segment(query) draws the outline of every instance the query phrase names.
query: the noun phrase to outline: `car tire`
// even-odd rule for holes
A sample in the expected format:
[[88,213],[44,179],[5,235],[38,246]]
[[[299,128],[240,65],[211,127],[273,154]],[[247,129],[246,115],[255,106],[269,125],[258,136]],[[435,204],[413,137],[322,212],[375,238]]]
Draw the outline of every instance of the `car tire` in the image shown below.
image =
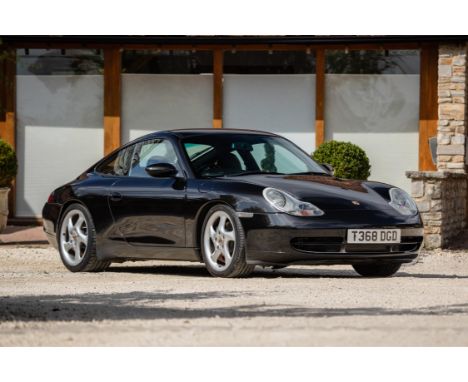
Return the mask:
[[245,234],[241,223],[237,215],[233,209],[225,205],[216,205],[209,210],[204,220],[201,232],[201,251],[204,263],[207,269],[212,276],[218,277],[235,278],[246,277],[251,274],[256,266],[247,264],[245,254]]
[[76,203],[69,206],[62,215],[57,231],[57,239],[60,256],[62,261],[66,268],[72,272],[100,272],[106,270],[112,262],[97,259],[96,246],[96,234],[94,224],[91,216],[87,208],[80,204]]
[[395,274],[400,268],[402,264],[396,263],[388,263],[386,264],[358,264],[352,265],[355,271],[362,276],[367,277],[389,277]]

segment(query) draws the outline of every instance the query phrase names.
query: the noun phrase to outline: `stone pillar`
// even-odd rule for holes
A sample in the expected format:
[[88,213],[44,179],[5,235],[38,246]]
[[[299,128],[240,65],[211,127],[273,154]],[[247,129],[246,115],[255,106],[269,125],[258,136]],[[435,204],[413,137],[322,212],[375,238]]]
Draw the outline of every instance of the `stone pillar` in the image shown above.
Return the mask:
[[430,249],[444,247],[448,245],[451,238],[459,234],[465,228],[466,218],[466,207],[467,189],[466,174],[448,171],[410,171],[406,174],[412,181],[412,186],[411,195],[417,204],[424,224],[424,247]]
[[464,173],[466,168],[466,151],[465,147],[467,131],[466,88],[467,81],[466,68],[467,49],[466,45],[441,45],[439,49],[438,76],[438,97],[439,111],[437,146],[437,166],[438,170],[445,170],[456,172]]
[[437,171],[413,171],[407,172],[407,176],[412,180],[412,195],[418,206],[424,225],[425,235],[424,244],[427,249],[438,248],[447,246],[452,238],[457,235],[466,227],[467,219],[467,169],[466,138],[468,134],[467,101],[467,77],[466,73],[467,59],[467,46],[453,44],[439,46],[438,75],[438,124],[437,147]]

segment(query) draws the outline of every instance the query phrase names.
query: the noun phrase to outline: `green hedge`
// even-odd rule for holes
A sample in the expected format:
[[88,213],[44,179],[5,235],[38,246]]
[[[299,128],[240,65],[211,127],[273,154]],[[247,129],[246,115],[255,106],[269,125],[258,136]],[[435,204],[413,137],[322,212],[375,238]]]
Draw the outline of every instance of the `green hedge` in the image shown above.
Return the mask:
[[370,175],[370,163],[365,151],[358,146],[348,142],[342,142],[333,140],[324,143],[313,153],[312,157],[316,162],[330,164],[335,169],[335,176],[348,179],[367,179]]
[[0,187],[10,187],[12,181],[15,177],[17,173],[17,160],[15,152],[11,146],[7,143],[0,139]]

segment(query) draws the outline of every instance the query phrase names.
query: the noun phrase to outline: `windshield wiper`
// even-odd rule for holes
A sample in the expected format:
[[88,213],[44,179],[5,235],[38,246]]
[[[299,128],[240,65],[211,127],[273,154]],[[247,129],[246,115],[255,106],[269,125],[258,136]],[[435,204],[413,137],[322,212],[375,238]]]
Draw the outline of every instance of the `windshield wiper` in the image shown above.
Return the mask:
[[270,172],[258,170],[254,170],[256,171],[246,171],[238,173],[232,174],[228,174],[228,176],[235,176],[252,175],[260,174],[271,175],[285,175],[284,173],[274,172]]

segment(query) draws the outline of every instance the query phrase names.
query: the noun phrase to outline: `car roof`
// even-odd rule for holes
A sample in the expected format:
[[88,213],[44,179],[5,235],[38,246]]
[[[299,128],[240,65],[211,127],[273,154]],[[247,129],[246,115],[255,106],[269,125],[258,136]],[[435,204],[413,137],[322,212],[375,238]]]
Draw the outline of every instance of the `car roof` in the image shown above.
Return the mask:
[[202,129],[179,129],[160,131],[155,132],[151,133],[139,138],[138,140],[143,139],[154,138],[171,135],[180,138],[184,138],[197,136],[210,135],[223,135],[238,134],[261,135],[276,136],[276,134],[264,131],[244,129],[210,128],[206,128]]
[[243,134],[266,135],[276,135],[269,132],[257,130],[245,129],[239,129],[217,128],[205,128],[203,129],[181,129],[171,130],[167,131],[174,134],[183,136],[197,134],[197,135],[208,134],[239,134],[239,133]]

